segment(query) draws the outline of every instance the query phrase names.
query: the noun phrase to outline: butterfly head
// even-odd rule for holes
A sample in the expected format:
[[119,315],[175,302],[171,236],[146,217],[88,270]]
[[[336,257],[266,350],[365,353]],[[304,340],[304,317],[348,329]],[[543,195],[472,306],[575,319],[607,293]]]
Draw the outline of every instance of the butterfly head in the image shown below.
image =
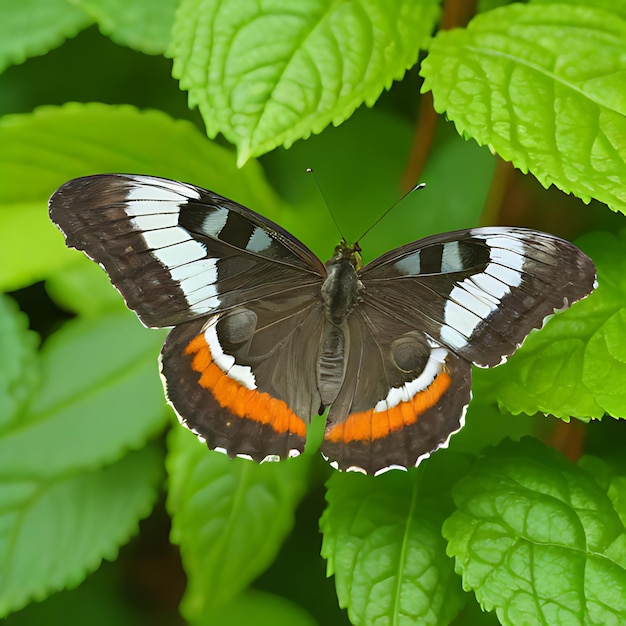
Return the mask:
[[357,272],[362,266],[361,248],[358,242],[351,244],[347,242],[343,237],[341,241],[335,248],[334,254],[329,263],[334,264],[341,260],[348,260]]

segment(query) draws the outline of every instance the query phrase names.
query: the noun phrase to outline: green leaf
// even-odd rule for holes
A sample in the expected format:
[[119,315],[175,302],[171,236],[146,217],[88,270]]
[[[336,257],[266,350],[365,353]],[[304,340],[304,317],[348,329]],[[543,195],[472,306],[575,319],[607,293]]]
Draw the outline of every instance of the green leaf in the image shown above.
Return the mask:
[[66,0],[21,0],[17,2],[8,1],[0,3],[0,72],[4,71],[9,65],[22,63],[30,57],[43,54],[58,46],[67,38],[73,37],[90,23],[89,16]]
[[618,417],[626,415],[626,394],[623,383],[626,373],[626,327],[625,320],[626,296],[626,258],[623,253],[626,246],[626,233],[619,235],[597,232],[582,237],[577,243],[596,262],[599,286],[593,294],[567,311],[554,316],[541,331],[531,333],[520,350],[505,364],[491,371],[475,371],[475,384],[481,385],[504,408],[513,414],[543,412],[568,420],[571,415],[581,419],[600,418],[606,413]]
[[593,197],[609,205],[612,209],[626,212],[626,189],[622,183],[626,178],[626,58],[623,54],[623,45],[626,40],[626,18],[607,9],[567,4],[524,5],[516,3],[476,16],[464,30],[441,31],[437,34],[422,65],[423,91],[432,90],[436,109],[452,119],[460,133],[486,145],[526,173],[529,169],[546,188],[552,184],[587,201]]
[[97,22],[101,31],[115,42],[148,54],[164,54],[170,39],[170,33],[178,0],[160,0],[156,2],[149,0],[78,0],[77,4]]
[[459,457],[441,451],[415,471],[402,472],[392,471],[377,477],[369,477],[358,474],[333,474],[327,484],[327,506],[320,523],[323,536],[322,555],[328,560],[327,575],[334,574],[340,607],[347,607],[351,622],[356,625],[375,624],[444,624],[449,622],[463,606],[465,599],[453,570],[453,564],[445,553],[445,544],[441,536],[441,523],[453,508],[448,495],[451,485],[467,468],[467,463]]
[[304,457],[279,463],[258,464],[244,459],[231,459],[217,452],[211,452],[190,433],[180,427],[170,433],[170,449],[167,461],[169,478],[168,509],[173,517],[171,540],[179,545],[188,582],[180,611],[187,620],[194,621],[232,600],[273,561],[285,537],[293,526],[295,509],[305,489],[309,459]]
[[18,418],[20,409],[36,387],[39,379],[39,371],[37,365],[37,349],[38,339],[36,334],[28,330],[28,318],[19,311],[15,303],[8,297],[0,294],[0,433],[10,429]]
[[246,624],[257,626],[275,626],[280,623],[290,626],[316,626],[316,621],[302,608],[287,599],[280,596],[252,589],[250,589],[235,597],[233,601],[193,621],[192,626],[213,626],[217,624],[221,626],[239,626]]
[[623,383],[626,375],[626,258],[624,251],[626,244],[626,230],[616,235],[609,233],[591,233],[581,238],[580,244],[588,253],[592,254],[597,263],[598,269],[599,292],[597,306],[594,312],[600,323],[595,333],[591,336],[585,357],[582,381],[603,411],[615,417],[626,417],[626,390]]
[[[141,451],[132,453],[112,465],[90,471],[74,470],[69,472],[30,474],[4,466],[0,471],[0,611],[2,616],[25,605],[29,600],[42,598],[54,591],[76,585],[105,558],[114,559],[121,544],[137,531],[139,520],[148,515],[157,496],[162,479],[162,459],[157,447],[151,446]],[[70,438],[64,445],[70,455]],[[46,458],[39,457],[40,464],[45,466]]]
[[75,320],[67,324],[47,341],[41,352],[40,369],[41,386],[25,405],[18,407],[0,441],[0,475],[21,476],[42,481],[47,477],[99,467],[117,460],[130,449],[142,447],[147,439],[164,426],[167,415],[158,374],[157,357],[164,333],[142,328],[132,313],[127,313],[90,320]]
[[626,0],[567,0],[565,3],[564,0],[529,0],[536,5],[554,4],[561,5],[573,5],[592,6],[596,8],[600,8],[618,14],[623,17],[626,17]]
[[[75,252],[75,262],[64,267],[48,278],[46,282],[46,290],[55,303],[61,307],[85,317],[101,316],[103,313],[127,310],[123,299],[119,292],[113,287],[106,272],[98,265],[81,253]],[[89,298],[85,297],[85,293],[89,293]]]
[[62,107],[42,107],[32,114],[7,116],[0,120],[0,178],[4,181],[0,188],[0,229],[3,239],[0,249],[0,288],[15,289],[49,276],[68,263],[73,263],[75,258],[64,246],[61,234],[50,221],[47,212],[47,201],[56,188],[68,180],[83,175],[106,172],[148,173],[208,186],[215,191],[261,210],[276,209],[278,202],[264,180],[258,164],[252,163],[242,170],[238,170],[231,152],[209,141],[189,122],[174,120],[161,112],[151,111],[141,112],[133,107],[70,103]]
[[210,137],[220,133],[237,146],[240,164],[279,145],[289,146],[297,140],[319,132],[331,122],[336,125],[348,118],[363,101],[371,107],[383,90],[415,63],[421,46],[436,24],[439,8],[436,0],[411,1],[362,0],[349,3],[338,3],[327,0],[309,0],[302,4],[288,0],[182,0],[177,13],[169,53],[174,60],[173,74],[189,94],[190,105],[199,106]]
[[473,590],[484,610],[495,610],[502,624],[620,624],[626,611],[626,530],[606,493],[584,472],[560,454],[531,439],[526,439],[519,443],[504,442],[476,463],[467,476],[453,487],[453,496],[458,509],[443,525],[443,534],[449,540],[448,553],[456,559],[456,571],[462,575],[464,588]]
[[584,455],[578,462],[579,466],[590,474],[602,489],[606,492],[622,522],[626,527],[626,468],[623,458],[612,458],[602,459],[598,457],[590,455]]
[[131,313],[87,321],[75,319],[49,338],[37,359],[34,333],[26,331],[26,322],[6,297],[0,300],[0,337],[0,379],[2,383],[3,432],[0,438],[0,573],[0,612],[2,616],[34,599],[41,599],[53,591],[77,584],[105,558],[114,558],[119,545],[136,530],[138,520],[149,512],[161,480],[161,459],[156,447],[128,455],[128,449],[140,447],[164,423],[165,413],[156,360],[162,334],[143,329]]

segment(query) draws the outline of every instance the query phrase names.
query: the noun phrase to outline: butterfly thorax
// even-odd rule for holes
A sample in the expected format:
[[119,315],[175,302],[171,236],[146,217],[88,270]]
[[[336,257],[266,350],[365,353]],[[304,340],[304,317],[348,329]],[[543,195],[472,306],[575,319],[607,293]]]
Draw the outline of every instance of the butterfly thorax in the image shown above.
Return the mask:
[[357,272],[361,265],[360,247],[358,243],[351,245],[342,240],[335,250],[335,254],[326,264],[328,274],[322,286],[321,291],[326,318],[335,326],[341,325],[359,301],[359,294],[364,288],[358,277]]

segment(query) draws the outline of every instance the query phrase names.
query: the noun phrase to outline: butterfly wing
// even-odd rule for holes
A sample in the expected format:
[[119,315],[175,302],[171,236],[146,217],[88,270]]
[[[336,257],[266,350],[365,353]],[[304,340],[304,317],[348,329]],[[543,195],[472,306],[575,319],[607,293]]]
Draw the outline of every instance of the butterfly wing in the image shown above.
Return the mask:
[[362,271],[361,278],[366,287],[367,301],[392,316],[407,319],[462,357],[481,367],[492,367],[501,363],[517,349],[531,330],[542,326],[546,317],[588,295],[596,286],[596,273],[594,263],[573,244],[552,235],[521,228],[488,227],[454,232],[430,237],[387,253],[366,266]]
[[145,325],[152,327],[167,327],[256,299],[282,293],[291,289],[302,290],[319,283],[325,273],[324,267],[314,254],[277,224],[226,198],[194,186],[157,177],[133,175],[97,175],[72,180],[61,187],[51,197],[49,206],[51,219],[65,234],[67,245],[81,250],[105,268],[112,282]]
[[393,467],[405,468],[415,466],[432,451],[446,443],[450,435],[462,428],[465,409],[471,396],[471,366],[468,362],[412,325],[410,321],[391,318],[365,300],[349,319],[349,346],[344,383],[329,411],[326,430],[321,450],[325,457],[338,469],[348,470],[353,469],[375,474]]
[[461,428],[471,392],[471,363],[484,367],[496,366],[513,353],[532,329],[541,326],[548,315],[588,295],[595,287],[595,268],[590,259],[570,243],[545,233],[516,228],[480,228],[433,236],[392,251],[371,262],[359,274],[364,287],[360,304],[349,320],[350,346],[344,385],[330,411],[322,452],[341,469],[355,468],[374,474],[394,466],[412,467],[436,448],[446,444],[451,434]]
[[315,376],[323,316],[319,290],[326,271],[321,262],[305,246],[273,222],[221,196],[193,186],[156,177],[128,175],[101,175],[77,179],[63,185],[50,199],[50,216],[65,234],[68,245],[82,250],[105,268],[111,280],[146,326],[174,326],[163,347],[161,362],[168,398],[184,424],[204,439],[211,448],[219,448],[231,455],[247,455],[257,460],[294,455],[303,450],[307,423],[320,406]]

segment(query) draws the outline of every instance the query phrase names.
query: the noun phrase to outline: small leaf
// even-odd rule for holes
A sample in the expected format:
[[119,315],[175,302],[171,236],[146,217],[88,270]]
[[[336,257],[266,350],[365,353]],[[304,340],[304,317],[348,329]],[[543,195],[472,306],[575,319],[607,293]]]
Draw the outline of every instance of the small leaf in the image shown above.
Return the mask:
[[262,211],[276,210],[279,202],[265,181],[258,163],[251,163],[242,170],[238,170],[231,152],[207,140],[191,123],[173,119],[158,111],[141,112],[133,107],[70,103],[62,107],[42,107],[32,114],[6,116],[0,120],[0,177],[4,181],[0,188],[0,230],[4,238],[0,250],[0,288],[15,289],[45,278],[76,258],[65,248],[62,236],[49,219],[47,211],[48,197],[63,183],[78,176],[106,172],[147,173],[208,186],[215,191]]
[[294,511],[305,489],[309,459],[304,457],[279,463],[258,464],[245,459],[230,459],[220,453],[210,451],[190,433],[178,427],[169,434],[170,449],[167,462],[170,486],[167,505],[173,517],[172,541],[180,545],[183,562],[189,583],[180,610],[186,620],[193,621],[233,599],[272,562],[294,522]]
[[161,0],[154,2],[143,0],[78,0],[77,4],[97,22],[100,30],[118,44],[127,46],[147,54],[163,54],[168,45],[177,2],[176,0]]
[[60,45],[65,39],[73,37],[90,23],[89,16],[66,0],[25,0],[18,2],[0,2],[0,72],[4,71],[9,65],[22,63],[30,57],[43,54]]
[[19,311],[15,303],[8,297],[0,294],[0,433],[4,432],[12,427],[19,418],[19,412],[37,385],[39,378],[39,371],[37,365],[37,350],[38,338],[36,334],[28,330],[28,318]]
[[626,245],[626,233],[619,235],[597,232],[582,237],[577,243],[596,262],[599,287],[589,297],[551,319],[541,331],[531,333],[520,350],[505,364],[489,372],[475,371],[475,381],[496,398],[500,406],[515,414],[522,412],[532,414],[539,411],[567,419],[572,416],[582,419],[601,418],[606,412],[615,417],[626,415],[626,394],[622,383],[626,374],[626,325],[624,321],[626,302],[626,262],[623,252]]
[[442,451],[415,471],[404,472],[392,471],[376,478],[355,474],[333,474],[327,484],[327,507],[319,523],[323,533],[322,555],[328,560],[327,573],[334,574],[340,607],[347,607],[351,622],[356,625],[446,624],[455,616],[466,601],[453,572],[453,564],[445,554],[445,545],[441,536],[441,523],[452,509],[448,494],[452,483],[467,469],[467,464],[458,457]]
[[182,0],[177,13],[169,53],[174,60],[173,74],[189,92],[189,104],[200,107],[210,138],[221,133],[238,147],[238,160],[241,164],[282,144],[288,147],[296,140],[319,132],[331,122],[336,125],[348,118],[363,101],[371,107],[383,90],[415,63],[421,46],[434,27],[440,9],[435,0],[411,1],[362,0],[346,3],[315,0],[296,4],[290,0],[257,1],[253,0]]
[[0,475],[22,476],[40,480],[68,472],[96,468],[119,459],[129,449],[141,447],[149,437],[163,427],[167,415],[158,374],[157,357],[164,333],[143,328],[132,314],[127,313],[90,320],[76,320],[68,323],[48,340],[42,349],[40,368],[41,386],[27,405],[17,412],[10,429],[5,432],[0,440]]
[[35,476],[25,474],[3,467],[0,471],[0,586],[0,616],[23,607],[31,599],[40,600],[54,591],[76,585],[105,558],[114,559],[121,544],[137,531],[139,520],[148,515],[157,496],[162,479],[162,462],[160,452],[155,445],[141,451],[131,453],[118,462],[101,469]]
[[626,109],[626,58],[623,54],[623,43],[626,39],[626,18],[609,10],[588,6],[549,4],[539,6],[516,3],[475,16],[466,29],[438,32],[420,69],[424,78],[423,91],[432,90],[436,109],[453,120],[460,134],[472,136],[480,145],[485,144],[526,173],[529,169],[546,188],[552,184],[587,201],[593,196],[613,208],[626,213]]
[[508,441],[501,444],[476,463],[467,476],[453,487],[453,496],[458,509],[444,524],[443,533],[449,542],[448,553],[456,559],[456,571],[462,575],[464,588],[473,590],[484,610],[495,610],[502,624],[620,624],[626,609],[626,530],[607,495],[588,475],[560,454],[531,439],[525,439],[518,444]]

